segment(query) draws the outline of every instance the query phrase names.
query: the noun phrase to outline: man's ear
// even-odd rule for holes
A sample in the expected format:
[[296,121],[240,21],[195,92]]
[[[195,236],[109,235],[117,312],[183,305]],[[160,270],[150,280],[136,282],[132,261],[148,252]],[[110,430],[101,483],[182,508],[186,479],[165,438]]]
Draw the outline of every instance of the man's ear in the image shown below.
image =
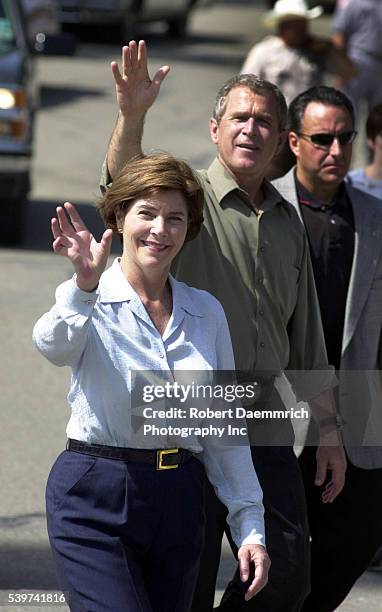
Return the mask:
[[373,153],[375,149],[375,141],[373,139],[369,138],[367,138],[367,146]]
[[210,134],[212,140],[214,144],[218,144],[218,139],[219,125],[215,118],[211,117],[209,124]]
[[295,132],[291,131],[290,131],[288,135],[289,144],[290,148],[296,157],[300,156],[299,155],[299,137]]
[[276,148],[275,155],[275,156],[279,154],[283,149],[286,142],[288,133],[287,130],[282,130],[279,134],[279,141]]

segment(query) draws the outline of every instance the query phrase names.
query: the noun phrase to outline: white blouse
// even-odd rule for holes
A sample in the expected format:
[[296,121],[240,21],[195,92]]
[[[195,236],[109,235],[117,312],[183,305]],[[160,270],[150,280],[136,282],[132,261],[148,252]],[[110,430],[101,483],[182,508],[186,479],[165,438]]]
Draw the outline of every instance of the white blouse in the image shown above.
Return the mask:
[[[80,290],[73,279],[63,283],[56,289],[56,304],[36,322],[33,332],[33,339],[38,350],[55,365],[72,367],[72,376],[68,400],[72,410],[67,429],[68,437],[89,443],[136,448],[185,448],[195,453],[203,461],[208,477],[222,502],[228,507],[228,519],[233,537],[238,546],[247,543],[264,544],[264,531],[262,493],[253,465],[246,439],[238,444],[226,436],[210,435],[198,438],[198,427],[202,425],[201,421],[190,419],[171,421],[175,427],[175,435],[168,426],[167,414],[159,413],[159,419],[143,418],[143,410],[149,408],[150,414],[155,410],[165,409],[171,404],[160,398],[145,404],[141,391],[143,386],[152,390],[159,386],[172,385],[176,380],[188,385],[203,384],[214,388],[216,371],[234,371],[234,359],[227,321],[222,306],[211,294],[188,286],[170,277],[173,299],[173,311],[163,335],[158,332],[140,299],[125,277],[117,259],[102,276],[97,289],[91,293]],[[195,399],[197,410],[210,407],[212,401]],[[144,425],[155,425],[160,433],[145,435]],[[187,425],[190,433],[185,437],[179,434],[179,427]]]

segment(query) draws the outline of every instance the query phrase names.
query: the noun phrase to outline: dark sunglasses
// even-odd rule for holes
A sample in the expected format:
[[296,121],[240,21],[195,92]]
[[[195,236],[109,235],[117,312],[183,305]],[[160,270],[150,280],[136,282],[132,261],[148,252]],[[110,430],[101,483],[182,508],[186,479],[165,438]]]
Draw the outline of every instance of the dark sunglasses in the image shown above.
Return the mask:
[[345,146],[350,144],[354,141],[358,131],[352,130],[351,131],[343,132],[338,134],[326,133],[309,134],[299,133],[299,135],[309,139],[316,146],[325,148],[330,147],[336,138],[341,146]]

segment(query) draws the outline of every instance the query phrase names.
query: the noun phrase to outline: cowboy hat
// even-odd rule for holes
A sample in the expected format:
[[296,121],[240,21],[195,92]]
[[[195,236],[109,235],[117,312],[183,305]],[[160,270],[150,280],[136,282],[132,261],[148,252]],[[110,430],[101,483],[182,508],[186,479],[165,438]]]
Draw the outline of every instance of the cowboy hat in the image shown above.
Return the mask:
[[268,26],[273,26],[281,21],[291,19],[299,18],[314,19],[320,16],[323,12],[323,6],[316,6],[310,9],[308,7],[305,0],[278,0],[275,4],[272,10],[267,12],[263,22]]

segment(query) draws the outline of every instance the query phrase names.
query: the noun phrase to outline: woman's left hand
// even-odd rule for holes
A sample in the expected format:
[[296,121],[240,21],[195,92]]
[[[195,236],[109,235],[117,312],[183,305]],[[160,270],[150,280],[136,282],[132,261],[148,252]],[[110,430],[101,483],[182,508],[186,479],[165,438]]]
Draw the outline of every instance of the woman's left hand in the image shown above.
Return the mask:
[[244,596],[246,601],[250,599],[260,591],[268,583],[268,574],[271,562],[264,546],[257,544],[248,544],[240,547],[238,552],[238,556],[240,575],[242,582],[247,582],[250,576],[250,564],[254,563],[254,577]]

